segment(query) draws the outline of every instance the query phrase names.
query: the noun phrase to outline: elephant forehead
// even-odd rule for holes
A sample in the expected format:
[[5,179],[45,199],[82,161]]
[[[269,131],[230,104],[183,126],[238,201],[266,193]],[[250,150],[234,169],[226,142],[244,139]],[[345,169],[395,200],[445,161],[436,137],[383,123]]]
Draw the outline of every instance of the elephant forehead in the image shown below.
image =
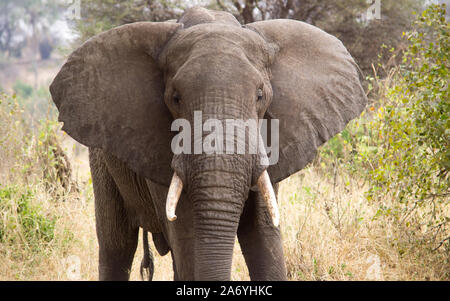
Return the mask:
[[209,10],[201,7],[192,7],[194,8],[187,9],[183,15],[177,22],[184,24],[185,28],[191,27],[199,24],[206,23],[220,23],[232,25],[240,27],[240,24],[235,17],[231,14],[227,12]]
[[220,24],[199,24],[186,29],[181,30],[173,37],[160,57],[160,63],[170,68],[176,68],[182,65],[189,57],[208,54],[219,55],[222,53],[232,53],[245,56],[254,64],[264,66],[268,60],[268,46],[264,40],[257,33],[245,28]]

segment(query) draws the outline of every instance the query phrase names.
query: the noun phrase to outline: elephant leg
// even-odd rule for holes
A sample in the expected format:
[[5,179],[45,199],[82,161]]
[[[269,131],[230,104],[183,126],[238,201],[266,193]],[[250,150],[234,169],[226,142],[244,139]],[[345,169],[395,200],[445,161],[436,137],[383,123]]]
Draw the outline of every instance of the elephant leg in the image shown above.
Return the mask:
[[279,229],[274,227],[272,223],[271,218],[262,198],[259,193],[251,191],[248,199],[245,205],[241,218],[237,234],[241,249],[248,267],[251,280],[268,280],[272,281],[281,280],[287,280],[287,276],[283,251],[281,237]]
[[136,250],[138,238],[138,228],[131,225],[124,208],[124,202],[122,197],[100,154],[94,151],[90,152],[90,161],[95,200],[96,228],[99,247],[99,280],[128,280],[134,255]]
[[162,185],[147,181],[153,200],[159,200],[155,202],[157,211],[164,228],[164,237],[165,243],[159,244],[163,247],[166,243],[170,250],[173,262],[174,278],[175,281],[190,281],[194,280],[194,254],[193,235],[192,206],[184,192],[181,195],[176,211],[177,219],[171,222],[167,220],[165,209],[165,201],[167,197],[168,188]]
[[174,275],[174,279],[172,280],[177,281],[183,280],[178,276],[178,274],[175,260],[174,255],[175,254],[171,253],[172,259],[172,264]]

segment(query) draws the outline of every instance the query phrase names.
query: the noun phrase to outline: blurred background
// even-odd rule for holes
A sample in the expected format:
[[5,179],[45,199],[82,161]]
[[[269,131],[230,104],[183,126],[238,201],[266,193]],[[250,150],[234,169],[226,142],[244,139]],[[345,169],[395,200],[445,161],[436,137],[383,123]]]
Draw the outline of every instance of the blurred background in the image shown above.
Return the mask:
[[[0,280],[97,280],[97,252],[92,187],[87,150],[60,130],[56,111],[47,88],[69,54],[90,37],[116,26],[137,21],[161,21],[179,18],[186,8],[198,5],[231,13],[243,24],[261,20],[288,18],[310,23],[339,38],[359,64],[364,76],[364,86],[370,101],[367,109],[343,131],[322,147],[313,163],[281,183],[278,197],[281,204],[282,228],[289,280],[450,280],[449,179],[450,159],[449,88],[449,44],[448,1],[405,0],[199,0],[0,0]],[[159,257],[155,251],[155,280],[173,280],[170,256]],[[236,241],[232,280],[249,280],[248,272]],[[138,269],[142,253],[139,245],[132,271],[132,280],[140,280]]]

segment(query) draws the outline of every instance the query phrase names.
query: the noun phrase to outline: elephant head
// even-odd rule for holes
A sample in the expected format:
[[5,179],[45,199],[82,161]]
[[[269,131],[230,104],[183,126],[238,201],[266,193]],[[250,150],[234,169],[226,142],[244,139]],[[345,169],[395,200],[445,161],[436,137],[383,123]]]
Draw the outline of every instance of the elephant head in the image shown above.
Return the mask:
[[[241,213],[250,188],[257,184],[272,206],[277,207],[271,184],[281,180],[301,169],[312,160],[318,147],[341,130],[353,118],[358,116],[366,104],[366,96],[360,84],[358,67],[340,41],[317,28],[302,22],[290,20],[274,20],[257,22],[241,26],[233,16],[227,13],[210,11],[202,8],[194,8],[187,11],[178,22],[140,22],[118,27],[93,37],[72,53],[50,87],[53,99],[59,110],[59,120],[64,122],[63,130],[84,145],[101,148],[115,155],[137,173],[155,182],[169,186],[168,217],[175,220],[175,205],[183,188],[193,206],[193,224],[196,279],[229,279],[233,246]],[[172,120],[182,118],[192,122],[199,110],[202,114],[202,120],[215,119],[225,123],[228,119],[243,120],[279,119],[279,158],[275,165],[266,166],[258,159],[265,153],[249,154],[172,154],[171,145],[174,134],[171,130]]]

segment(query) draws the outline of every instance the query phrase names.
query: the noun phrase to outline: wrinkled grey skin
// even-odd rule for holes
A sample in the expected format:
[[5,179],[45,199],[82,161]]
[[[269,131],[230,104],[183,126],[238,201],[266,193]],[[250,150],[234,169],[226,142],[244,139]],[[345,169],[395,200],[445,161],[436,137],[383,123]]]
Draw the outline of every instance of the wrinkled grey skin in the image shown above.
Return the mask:
[[[358,68],[340,41],[316,28],[301,22],[289,20],[263,21],[241,26],[231,14],[194,8],[185,12],[178,22],[141,22],[119,27],[92,38],[72,54],[55,79],[50,89],[65,131],[78,141],[89,146],[91,170],[95,196],[97,233],[99,244],[99,275],[101,280],[127,280],[137,243],[139,226],[151,233],[158,252],[163,255],[171,251],[175,280],[229,280],[234,242],[237,234],[252,280],[286,280],[286,274],[280,230],[273,225],[266,206],[259,193],[251,190],[266,167],[273,183],[277,183],[302,168],[314,158],[317,147],[342,130],[348,121],[358,116],[366,104],[366,98],[359,81]],[[173,136],[169,126],[174,118],[183,118],[192,121],[194,110],[201,110],[204,119],[280,119],[280,157],[278,163],[268,167],[260,164],[259,155],[173,155],[169,147]],[[165,217],[165,202],[171,177],[174,171],[181,177],[184,187],[176,212],[178,219],[171,223]],[[258,89],[263,90],[263,98],[258,98]]]

